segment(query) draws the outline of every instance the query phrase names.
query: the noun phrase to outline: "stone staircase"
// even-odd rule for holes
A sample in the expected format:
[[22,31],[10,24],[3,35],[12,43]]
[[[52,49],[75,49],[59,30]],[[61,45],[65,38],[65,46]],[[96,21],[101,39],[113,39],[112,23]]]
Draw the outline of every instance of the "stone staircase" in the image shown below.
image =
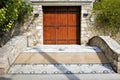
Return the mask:
[[104,54],[98,47],[93,46],[89,46],[71,45],[46,45],[42,46],[38,46],[32,47],[27,48],[24,52],[20,54],[14,63],[11,67],[8,72],[8,74],[112,74],[116,73],[112,70],[112,68],[109,63],[109,62],[106,58]]

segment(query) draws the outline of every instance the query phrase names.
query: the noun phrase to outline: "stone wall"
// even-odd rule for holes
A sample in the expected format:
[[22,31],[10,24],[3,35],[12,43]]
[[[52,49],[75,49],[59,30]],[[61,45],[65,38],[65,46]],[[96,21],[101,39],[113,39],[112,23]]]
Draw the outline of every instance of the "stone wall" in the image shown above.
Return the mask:
[[5,74],[9,68],[13,63],[17,57],[27,46],[27,40],[26,36],[15,36],[15,37],[11,39],[11,40],[6,43],[6,45],[5,45],[1,48],[0,49],[0,75]]
[[[93,8],[93,3],[92,3],[88,5],[82,5],[81,14],[81,43],[87,43],[88,40],[93,37],[92,34],[91,30],[88,28],[91,26],[90,23],[90,17],[92,13],[91,12]],[[88,14],[88,16],[84,16],[84,14]]]
[[113,68],[116,72],[120,73],[120,46],[116,41],[111,38],[107,36],[99,36],[101,37],[96,36],[92,38],[91,38],[88,43],[88,45],[94,46],[98,46],[100,49],[101,47],[101,49],[105,54],[107,58],[110,62]]
[[[24,29],[22,34],[20,35],[23,35],[27,37],[27,47],[34,46],[39,43],[40,43],[39,33],[38,35],[39,31],[36,27],[35,20],[36,20],[32,15],[29,19],[28,21],[27,19],[22,27],[26,28]],[[19,36],[19,35],[18,34],[18,36]]]
[[[81,36],[80,34],[81,39],[81,43],[86,43],[88,40],[89,39],[92,37],[91,34],[92,32],[87,28],[90,26],[89,23],[89,16],[91,15],[91,11],[93,7],[93,2],[89,3],[80,3],[79,1],[79,5],[72,3],[74,4],[70,5],[68,3],[69,6],[73,6],[73,5],[76,6],[81,6],[81,23],[80,21],[81,25]],[[36,3],[33,3],[33,14],[39,14],[39,15],[34,21],[34,23],[33,23],[38,31],[39,43],[39,44],[43,44],[43,13],[42,4],[41,6],[40,2]],[[84,14],[88,14],[88,16],[84,16]],[[48,6],[53,4],[51,3],[50,2]],[[57,5],[59,6],[63,5],[61,4],[62,5]],[[66,6],[65,4],[64,6]]]
[[37,17],[36,16],[36,20],[35,18],[33,25],[34,23],[36,30],[39,32],[37,34],[39,39],[38,43],[41,44],[43,44],[43,14],[42,5],[36,4],[37,5],[33,5],[33,15],[36,14],[40,15]]

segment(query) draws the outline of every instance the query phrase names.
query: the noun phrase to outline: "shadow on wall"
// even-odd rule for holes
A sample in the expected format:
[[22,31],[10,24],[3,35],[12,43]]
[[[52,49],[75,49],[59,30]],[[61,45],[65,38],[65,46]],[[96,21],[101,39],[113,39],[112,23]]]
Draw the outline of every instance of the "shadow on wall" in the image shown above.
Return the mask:
[[[110,63],[102,50],[98,47],[101,51],[102,52],[98,52],[96,48],[93,48],[95,51],[97,55],[100,60],[101,63]],[[101,53],[102,53],[102,54],[101,55]]]
[[5,32],[1,31],[0,34],[0,47],[4,46],[9,40],[15,36],[17,36],[21,34],[24,30],[23,31],[24,28],[20,26],[24,26],[17,23],[15,23],[14,27],[10,29],[10,30]]

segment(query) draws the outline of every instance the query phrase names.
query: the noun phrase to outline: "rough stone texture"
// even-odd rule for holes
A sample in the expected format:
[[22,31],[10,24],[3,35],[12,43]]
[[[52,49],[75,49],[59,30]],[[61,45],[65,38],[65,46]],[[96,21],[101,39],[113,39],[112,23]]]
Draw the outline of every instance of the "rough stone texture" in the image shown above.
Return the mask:
[[37,29],[33,26],[31,26],[29,31],[24,34],[27,38],[27,45],[28,47],[33,46],[34,46],[39,42],[38,31],[39,30],[35,30]]
[[113,68],[116,72],[120,73],[120,45],[115,41],[108,36],[99,36],[101,37],[96,36],[92,38],[91,38],[88,43],[90,45],[94,45],[99,47],[99,49],[100,47],[102,51],[103,51],[110,62]]
[[[92,31],[88,30],[89,25],[90,27],[89,23],[90,23],[89,19],[88,19],[91,14],[91,11],[93,7],[93,2],[89,3],[82,3],[76,6],[81,6],[81,36],[80,34],[81,38],[81,43],[86,43],[88,40],[89,39],[93,36],[91,36],[91,32]],[[43,13],[42,6],[43,5],[39,4],[39,1],[37,4],[33,3],[33,7],[34,11],[33,9],[33,14],[39,14],[39,15],[34,22],[35,23],[33,23],[38,31],[38,34],[39,42],[37,43],[42,44],[43,44]],[[85,17],[86,16],[82,16],[86,13],[89,15]],[[62,5],[58,5],[56,6],[60,6]],[[50,2],[49,5],[51,4]],[[65,4],[64,6],[66,6]]]
[[[94,36],[91,36],[91,31],[87,28],[91,25],[89,25],[90,23],[89,18],[91,14],[91,10],[93,9],[93,3],[92,3],[88,5],[82,5],[81,14],[81,43],[85,43],[92,37]],[[88,13],[88,16],[84,17],[86,16],[82,16],[86,13]]]
[[33,13],[34,14],[39,14],[39,15],[34,21],[33,25],[35,25],[35,27],[38,32],[36,35],[38,36],[38,44],[43,44],[43,14],[42,5],[33,5],[33,10],[34,8]]
[[27,38],[24,36],[17,36],[13,38],[8,42],[5,44],[7,45],[5,45],[1,48],[0,49],[0,75],[5,74],[9,68],[13,63],[17,57],[27,46]]
[[25,26],[25,29],[22,35],[26,36],[27,38],[27,44],[28,42],[27,46],[35,46],[38,42],[39,44],[40,39],[39,41],[39,33],[38,35],[39,31],[36,27],[35,19],[36,20],[34,17],[30,17],[29,20],[27,20],[23,26],[24,28]]

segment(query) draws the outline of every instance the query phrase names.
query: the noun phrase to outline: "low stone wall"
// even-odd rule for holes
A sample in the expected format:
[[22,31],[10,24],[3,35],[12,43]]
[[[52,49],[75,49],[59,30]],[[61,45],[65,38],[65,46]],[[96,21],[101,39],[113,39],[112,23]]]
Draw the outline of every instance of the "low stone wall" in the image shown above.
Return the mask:
[[5,44],[7,45],[5,45],[1,48],[0,49],[0,75],[5,74],[9,68],[13,63],[17,57],[27,46],[27,40],[26,36],[16,36],[14,37],[9,41]]
[[116,72],[120,73],[120,45],[114,40],[108,36],[99,36],[101,37],[96,36],[92,38],[91,38],[88,43],[88,45],[94,46],[98,46],[100,49],[101,47],[101,49],[105,54],[107,58],[110,62],[113,68]]

